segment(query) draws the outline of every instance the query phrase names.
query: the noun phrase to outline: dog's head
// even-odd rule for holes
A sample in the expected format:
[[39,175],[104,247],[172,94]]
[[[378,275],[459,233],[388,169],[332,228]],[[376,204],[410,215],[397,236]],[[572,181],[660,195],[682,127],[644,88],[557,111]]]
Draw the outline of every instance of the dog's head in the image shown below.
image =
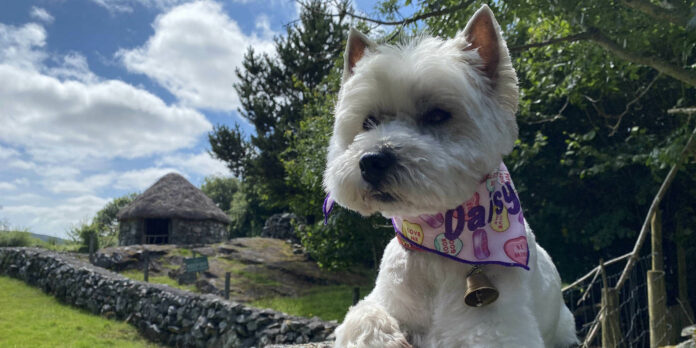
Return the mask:
[[476,12],[463,31],[450,40],[422,37],[400,46],[377,45],[356,30],[351,30],[346,50],[342,85],[336,105],[334,131],[330,143],[324,180],[325,188],[339,204],[365,215],[380,212],[386,216],[423,214],[447,210],[460,204],[471,196],[485,175],[497,168],[503,156],[511,151],[518,132],[515,116],[518,99],[517,78],[498,24],[489,8],[485,5]]

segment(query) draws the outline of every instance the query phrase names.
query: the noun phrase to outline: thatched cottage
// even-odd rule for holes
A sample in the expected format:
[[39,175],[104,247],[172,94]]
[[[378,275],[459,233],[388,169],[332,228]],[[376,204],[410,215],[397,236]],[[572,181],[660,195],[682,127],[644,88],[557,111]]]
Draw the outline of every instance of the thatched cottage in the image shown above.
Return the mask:
[[118,213],[119,225],[119,245],[146,244],[206,244],[220,242],[227,239],[227,225],[231,222],[228,217],[210,198],[180,175],[175,173],[170,173],[160,179],[132,202]]

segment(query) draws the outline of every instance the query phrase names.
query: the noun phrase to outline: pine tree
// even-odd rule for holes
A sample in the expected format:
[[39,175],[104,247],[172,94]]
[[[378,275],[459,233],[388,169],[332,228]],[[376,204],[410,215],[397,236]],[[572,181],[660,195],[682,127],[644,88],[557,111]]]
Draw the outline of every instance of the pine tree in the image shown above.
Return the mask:
[[280,156],[288,147],[290,138],[299,128],[304,105],[311,101],[312,95],[306,91],[321,89],[322,82],[334,66],[344,47],[348,26],[341,16],[327,16],[326,4],[315,0],[304,5],[298,21],[286,26],[286,35],[274,38],[276,55],[258,54],[251,47],[246,54],[242,68],[236,71],[240,81],[235,87],[241,102],[240,114],[254,126],[256,134],[252,134],[247,140],[238,127],[231,128],[224,125],[217,125],[209,135],[213,155],[224,161],[233,172],[243,178],[249,199],[250,209],[256,210],[259,219],[280,211],[287,210],[288,197],[294,194],[292,187],[286,184],[286,174]]

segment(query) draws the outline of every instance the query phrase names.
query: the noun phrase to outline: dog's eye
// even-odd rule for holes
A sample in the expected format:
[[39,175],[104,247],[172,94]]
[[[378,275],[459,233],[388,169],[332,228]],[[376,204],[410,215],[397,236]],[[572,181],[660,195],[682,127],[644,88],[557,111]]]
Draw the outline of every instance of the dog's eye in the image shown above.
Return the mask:
[[372,129],[376,127],[380,122],[374,116],[370,115],[368,115],[368,117],[363,121],[362,126],[363,130],[367,131]]
[[423,116],[423,122],[427,124],[436,125],[445,122],[451,118],[451,114],[444,110],[438,108],[434,108],[427,112]]

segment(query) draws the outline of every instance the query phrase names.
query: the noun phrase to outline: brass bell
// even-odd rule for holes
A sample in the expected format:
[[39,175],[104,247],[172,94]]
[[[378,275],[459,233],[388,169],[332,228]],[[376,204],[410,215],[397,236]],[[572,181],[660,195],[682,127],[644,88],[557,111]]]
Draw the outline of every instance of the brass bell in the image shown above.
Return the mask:
[[470,306],[475,307],[481,307],[489,304],[497,300],[499,293],[484,273],[480,271],[480,269],[476,268],[466,277],[467,285],[467,289],[465,295],[465,303]]

